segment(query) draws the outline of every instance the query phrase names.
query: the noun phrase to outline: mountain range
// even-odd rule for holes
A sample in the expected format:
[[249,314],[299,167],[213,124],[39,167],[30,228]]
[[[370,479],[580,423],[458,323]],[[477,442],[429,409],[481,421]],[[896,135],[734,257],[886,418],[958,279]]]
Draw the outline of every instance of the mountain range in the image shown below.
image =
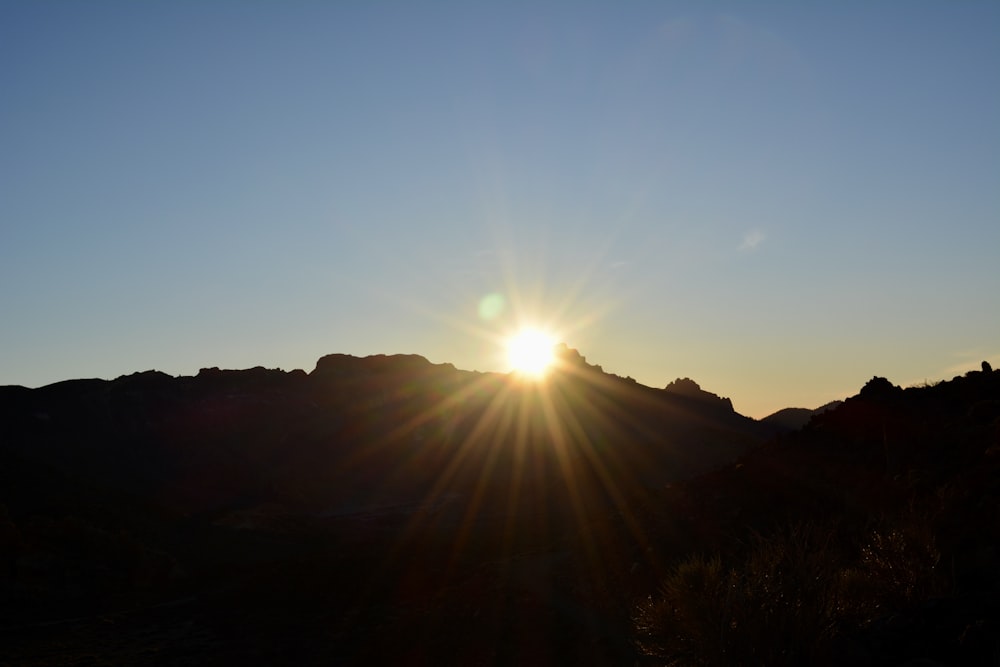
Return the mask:
[[[854,583],[877,593],[853,594],[850,614],[823,616],[830,629],[807,640],[812,662],[831,664],[903,664],[916,649],[948,664],[970,664],[996,653],[1000,446],[1000,373],[984,369],[939,385],[904,390],[876,377],[853,398],[812,411],[782,411],[760,422],[737,414],[731,403],[683,377],[658,390],[606,372],[563,345],[556,369],[541,383],[510,375],[464,371],[414,355],[321,357],[313,371],[204,369],[191,378],[148,371],[109,380],[71,380],[36,389],[0,386],[0,640],[12,664],[79,664],[90,656],[111,664],[708,664],[718,663],[685,627],[676,601],[663,613],[680,568],[719,561],[733,577],[755,558],[751,543],[785,554],[792,535],[821,534],[838,544],[837,558],[809,543],[838,583],[866,565],[879,576]],[[801,652],[759,653],[733,642],[706,642],[728,648],[722,663],[801,664]],[[905,595],[876,560],[890,558],[915,581]],[[956,619],[932,632],[934,614]],[[731,598],[713,614],[731,614]]]

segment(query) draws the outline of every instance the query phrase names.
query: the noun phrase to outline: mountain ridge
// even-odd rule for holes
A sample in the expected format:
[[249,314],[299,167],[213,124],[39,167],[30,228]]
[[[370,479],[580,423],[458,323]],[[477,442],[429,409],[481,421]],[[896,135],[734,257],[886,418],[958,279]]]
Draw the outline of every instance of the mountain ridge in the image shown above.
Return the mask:
[[790,431],[798,430],[807,424],[814,416],[822,414],[837,407],[842,404],[843,400],[833,400],[815,409],[793,407],[783,408],[759,420],[765,423],[771,424],[783,430]]
[[[846,625],[824,652],[853,651],[866,659],[831,664],[893,664],[893,655],[910,655],[901,636],[942,659],[961,635],[974,656],[988,650],[994,612],[967,597],[973,587],[994,601],[998,507],[994,476],[1000,473],[1000,372],[977,371],[936,386],[904,390],[876,376],[855,395],[792,432],[750,419],[687,377],[655,389],[606,372],[567,347],[558,368],[540,383],[505,374],[463,371],[413,355],[324,355],[312,371],[202,369],[195,377],[144,371],[110,380],[68,380],[34,389],[0,386],[0,640],[20,664],[72,664],[82,653],[132,663],[162,635],[162,664],[181,664],[193,654],[208,664],[519,662],[635,663],[660,650],[635,623],[648,616],[679,558],[719,550],[736,573],[747,544],[786,525],[835,525],[840,548],[822,556],[847,573],[867,562],[833,558],[876,534],[925,535],[910,506],[933,511],[928,549],[949,561],[958,590],[938,604],[966,625],[883,636],[877,628],[888,612],[865,606],[868,625]],[[899,594],[874,579],[869,588],[894,594],[893,613],[910,615],[914,628],[925,628],[920,593]],[[125,644],[102,641],[101,615],[112,614]],[[924,572],[920,591],[948,591],[934,569]],[[58,618],[77,618],[62,629],[47,624]]]

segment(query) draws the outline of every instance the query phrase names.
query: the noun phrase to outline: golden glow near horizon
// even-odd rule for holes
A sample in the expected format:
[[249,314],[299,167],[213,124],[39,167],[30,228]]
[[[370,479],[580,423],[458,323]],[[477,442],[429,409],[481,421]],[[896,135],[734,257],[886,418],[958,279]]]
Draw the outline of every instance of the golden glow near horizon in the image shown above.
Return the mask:
[[555,360],[555,338],[546,332],[533,328],[523,328],[510,337],[507,341],[506,345],[508,361],[512,370],[518,373],[534,378],[543,378]]

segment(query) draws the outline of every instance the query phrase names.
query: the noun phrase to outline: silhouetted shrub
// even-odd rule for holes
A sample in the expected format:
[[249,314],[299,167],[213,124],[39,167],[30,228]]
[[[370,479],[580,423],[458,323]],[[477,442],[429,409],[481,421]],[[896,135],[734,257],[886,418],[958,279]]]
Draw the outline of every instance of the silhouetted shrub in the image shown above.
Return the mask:
[[937,568],[940,557],[928,519],[911,509],[898,515],[881,517],[860,533],[860,543],[843,547],[845,531],[813,524],[795,524],[768,536],[756,535],[743,555],[726,564],[720,556],[692,555],[675,566],[663,582],[656,596],[650,596],[633,610],[633,623],[637,648],[641,654],[662,659],[666,665],[787,665],[818,664],[827,658],[834,638],[845,629],[862,627],[892,612],[912,606],[944,590],[947,584]]
[[910,508],[896,515],[879,517],[867,529],[861,545],[859,563],[841,573],[842,599],[850,601],[853,605],[842,610],[844,617],[859,625],[866,623],[880,616],[909,607],[945,590],[949,584],[938,566],[941,557],[931,523],[931,517]]
[[869,543],[862,547],[862,566],[868,569],[872,580],[880,583],[884,595],[890,596],[902,607],[918,599],[922,599],[933,585],[933,572],[940,558],[932,534],[913,534],[904,527],[892,526],[872,531]]
[[661,658],[669,665],[745,665],[749,664],[792,665],[811,664],[826,651],[835,631],[836,611],[838,607],[835,562],[827,556],[833,532],[805,525],[797,525],[774,537],[756,536],[746,555],[731,566],[724,566],[721,557],[692,556],[677,565],[664,581],[656,598],[652,596],[636,608],[633,616],[637,647],[642,654]]

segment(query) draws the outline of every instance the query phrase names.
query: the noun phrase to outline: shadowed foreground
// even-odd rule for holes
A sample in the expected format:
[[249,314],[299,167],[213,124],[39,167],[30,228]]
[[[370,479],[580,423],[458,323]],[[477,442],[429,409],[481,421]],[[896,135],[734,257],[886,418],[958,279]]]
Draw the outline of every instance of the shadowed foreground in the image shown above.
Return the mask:
[[566,348],[559,368],[544,384],[432,365],[418,357],[323,357],[313,372],[203,370],[197,377],[175,378],[152,372],[115,379],[70,381],[38,389],[0,387],[0,542],[2,664],[664,664],[896,664],[929,655],[946,664],[986,664],[997,655],[997,557],[1000,378],[986,370],[938,386],[904,391],[875,379],[856,397],[763,445],[777,428],[736,415],[730,403],[683,380],[658,391],[603,372]]

